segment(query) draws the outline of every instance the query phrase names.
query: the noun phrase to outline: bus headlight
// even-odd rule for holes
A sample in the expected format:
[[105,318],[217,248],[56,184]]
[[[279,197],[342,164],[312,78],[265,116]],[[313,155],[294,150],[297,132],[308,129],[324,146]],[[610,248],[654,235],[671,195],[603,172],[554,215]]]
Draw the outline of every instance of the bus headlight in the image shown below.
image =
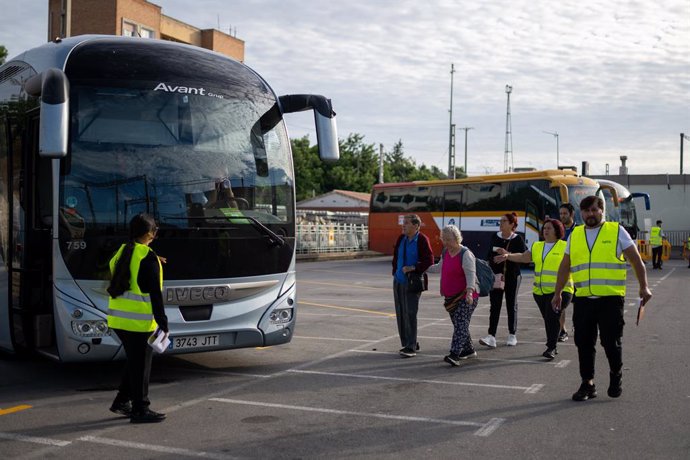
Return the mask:
[[293,308],[286,308],[284,309],[276,309],[271,312],[269,317],[271,324],[281,324],[288,323],[292,320],[293,314]]
[[110,332],[106,320],[81,320],[79,321],[72,321],[71,323],[74,334],[83,337],[101,337],[110,335]]

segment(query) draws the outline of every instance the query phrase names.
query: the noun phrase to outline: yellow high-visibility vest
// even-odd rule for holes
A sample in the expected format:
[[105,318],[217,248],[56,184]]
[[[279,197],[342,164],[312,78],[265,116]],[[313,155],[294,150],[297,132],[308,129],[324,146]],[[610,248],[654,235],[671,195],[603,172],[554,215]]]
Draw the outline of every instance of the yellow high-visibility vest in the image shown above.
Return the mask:
[[[120,296],[109,299],[108,316],[108,326],[112,328],[135,332],[152,332],[158,326],[154,319],[150,295],[142,292],[138,284],[137,279],[141,262],[152,250],[146,245],[135,243],[130,265],[130,288]],[[124,243],[110,261],[111,274],[114,274],[115,266],[124,249]],[[161,290],[163,285],[163,272],[161,264],[158,260]]]
[[[558,269],[564,256],[567,243],[563,240],[558,240],[552,247],[548,253],[544,256],[543,252],[545,247],[545,241],[535,242],[532,247],[532,260],[535,266],[534,271],[534,280],[533,293],[539,295],[550,294],[555,292]],[[573,294],[574,286],[572,276],[569,276],[563,291]]]
[[662,245],[661,228],[662,227],[655,226],[651,228],[649,241],[651,246],[655,247],[660,246]]
[[603,222],[591,251],[588,247],[584,225],[577,226],[573,231],[570,238],[570,253],[572,278],[577,289],[575,293],[576,297],[599,296],[625,296],[626,290],[626,266],[623,258],[617,256],[617,249],[619,230],[619,223]]

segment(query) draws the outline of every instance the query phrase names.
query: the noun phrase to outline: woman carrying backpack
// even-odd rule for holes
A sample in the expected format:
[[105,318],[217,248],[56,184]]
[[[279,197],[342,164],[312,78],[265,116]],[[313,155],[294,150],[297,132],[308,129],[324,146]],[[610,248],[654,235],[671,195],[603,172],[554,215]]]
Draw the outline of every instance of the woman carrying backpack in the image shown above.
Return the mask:
[[[547,337],[546,348],[542,356],[552,361],[557,353],[557,343],[560,330],[560,321],[561,311],[554,311],[551,307],[551,301],[554,295],[557,275],[558,270],[565,253],[566,241],[562,240],[565,230],[563,224],[557,219],[546,219],[543,225],[542,230],[544,241],[533,242],[531,249],[521,253],[509,253],[503,249],[498,250],[499,254],[493,258],[496,263],[508,261],[519,263],[526,263],[533,262],[535,266],[533,295],[543,318]],[[561,309],[565,309],[572,297],[574,290],[572,278],[569,279],[561,295]]]
[[444,297],[444,306],[448,312],[454,327],[449,354],[443,360],[453,366],[459,366],[461,360],[472,358],[477,356],[472,344],[469,328],[471,317],[477,305],[479,297],[474,254],[467,248],[461,245],[462,237],[460,230],[454,224],[442,228],[441,237],[444,247],[439,263],[430,267],[427,271],[434,273],[441,272],[440,287],[441,293]]

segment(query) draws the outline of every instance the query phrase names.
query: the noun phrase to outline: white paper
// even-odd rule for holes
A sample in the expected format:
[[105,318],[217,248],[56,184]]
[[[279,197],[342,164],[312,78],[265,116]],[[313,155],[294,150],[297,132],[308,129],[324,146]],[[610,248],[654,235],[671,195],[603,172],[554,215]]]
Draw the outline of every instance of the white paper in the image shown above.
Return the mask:
[[153,349],[157,353],[164,353],[170,343],[169,334],[168,332],[164,332],[157,328],[152,335],[148,338],[148,343]]

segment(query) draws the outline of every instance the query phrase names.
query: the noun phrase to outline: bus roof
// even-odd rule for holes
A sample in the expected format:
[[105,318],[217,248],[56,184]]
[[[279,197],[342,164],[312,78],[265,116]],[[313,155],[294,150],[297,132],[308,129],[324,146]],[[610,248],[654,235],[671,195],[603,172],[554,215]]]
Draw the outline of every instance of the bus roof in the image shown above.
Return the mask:
[[500,173],[488,175],[473,176],[459,179],[451,179],[427,181],[416,181],[380,184],[375,184],[374,189],[390,187],[405,187],[436,186],[454,184],[468,184],[486,182],[497,182],[514,181],[536,179],[543,179],[560,184],[569,185],[597,185],[596,181],[590,178],[584,176],[580,176],[575,172],[571,170],[543,170],[539,171],[532,171],[513,173]]

